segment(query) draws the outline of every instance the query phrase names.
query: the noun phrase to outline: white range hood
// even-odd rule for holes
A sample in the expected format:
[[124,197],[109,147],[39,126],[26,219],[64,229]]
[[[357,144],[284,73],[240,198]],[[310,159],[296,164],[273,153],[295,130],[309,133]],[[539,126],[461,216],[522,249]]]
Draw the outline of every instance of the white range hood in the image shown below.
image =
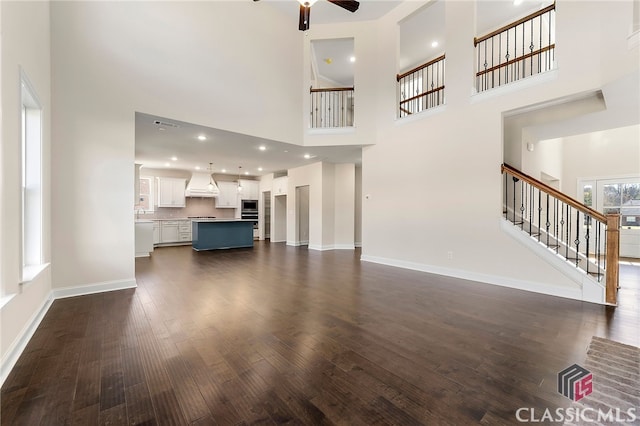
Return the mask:
[[[185,193],[185,197],[217,197],[220,192],[218,187],[210,174],[206,173],[193,173],[191,178],[186,188]],[[212,183],[213,189],[209,188]]]

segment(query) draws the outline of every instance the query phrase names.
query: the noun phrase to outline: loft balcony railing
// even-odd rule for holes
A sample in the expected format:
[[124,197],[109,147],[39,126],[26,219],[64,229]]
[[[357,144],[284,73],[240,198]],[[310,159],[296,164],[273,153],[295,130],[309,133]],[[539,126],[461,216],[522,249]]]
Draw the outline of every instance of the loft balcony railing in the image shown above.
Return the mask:
[[604,281],[606,303],[616,304],[619,279],[619,236],[620,216],[616,214],[604,215],[582,204],[578,201],[504,163],[500,169],[504,175],[504,190],[503,211],[506,219],[543,245],[601,283]]
[[311,106],[310,111],[310,123],[311,128],[335,128],[352,127],[354,124],[354,87],[347,88],[328,88],[310,89]]
[[445,76],[445,55],[443,55],[395,77],[398,83],[399,101],[399,117],[405,117],[442,104],[444,103]]
[[474,40],[477,59],[476,90],[480,92],[507,84],[527,77],[545,72],[555,68],[555,3],[521,19]]

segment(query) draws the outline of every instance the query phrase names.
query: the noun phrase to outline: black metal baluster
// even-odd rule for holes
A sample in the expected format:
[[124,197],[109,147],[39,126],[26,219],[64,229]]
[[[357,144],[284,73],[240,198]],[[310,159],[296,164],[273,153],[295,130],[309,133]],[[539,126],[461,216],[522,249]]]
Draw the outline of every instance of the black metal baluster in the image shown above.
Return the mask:
[[533,185],[529,184],[529,234],[531,237],[532,233],[533,212],[533,211],[534,205],[533,207],[534,202],[533,201],[534,189]]
[[[539,48],[541,51],[542,47],[543,38],[542,33],[542,15],[538,17],[539,21]],[[538,72],[539,74],[542,70],[542,53],[537,54],[538,60]]]
[[541,200],[542,200],[541,195],[542,191],[538,188],[538,231],[537,229],[538,235],[538,242],[540,242],[542,229],[541,226],[541,215],[542,211]]
[[549,195],[547,192],[546,197],[546,224],[545,222],[546,228],[546,244],[548,248],[549,246],[549,228],[551,224],[549,218]]
[[580,256],[579,250],[580,242],[579,238],[580,232],[580,211],[576,209],[576,236],[574,242],[576,246],[576,267],[578,267],[579,263],[579,254]]
[[508,219],[508,175],[505,171],[504,176],[505,174],[504,191],[504,209],[505,219],[509,220]]
[[597,223],[596,236],[596,246],[595,248],[596,254],[597,267],[598,277],[599,282],[601,278],[601,267],[600,256],[601,234],[601,230],[602,224],[599,220]]
[[571,209],[570,205],[566,204],[567,207],[566,214],[567,221],[566,226],[565,250],[565,257],[568,261],[569,257],[568,255],[569,251],[570,242],[571,222]]
[[564,217],[564,207],[559,201],[560,220],[560,234],[557,235],[558,250],[564,234],[564,226],[565,222]]
[[513,181],[513,223],[515,224],[517,223],[516,218],[516,184],[519,180],[518,178],[514,177],[512,177]]
[[[549,16],[549,27],[547,31],[548,31],[548,45],[550,48],[551,44],[551,11],[548,12]],[[551,52],[549,48],[546,53],[547,53],[547,70],[551,69]]]
[[524,230],[525,207],[524,205],[525,197],[524,181],[521,185],[521,198],[520,215],[521,219],[520,226],[521,224],[521,229]]
[[498,66],[499,67],[497,71],[498,79],[498,86],[502,85],[501,84],[501,75],[499,69],[500,71],[501,59],[502,59],[501,52],[502,36],[500,35],[498,35],[499,47],[499,53],[498,57],[499,61]]
[[488,65],[487,58],[487,40],[485,40],[484,42],[483,40],[484,52],[484,62],[483,64],[484,68],[484,72],[483,76],[484,80],[484,89],[486,90],[488,87],[488,76],[487,69]]
[[585,214],[586,228],[585,240],[586,242],[586,269],[587,275],[589,274],[590,258],[589,260],[590,239],[591,217],[590,215]]

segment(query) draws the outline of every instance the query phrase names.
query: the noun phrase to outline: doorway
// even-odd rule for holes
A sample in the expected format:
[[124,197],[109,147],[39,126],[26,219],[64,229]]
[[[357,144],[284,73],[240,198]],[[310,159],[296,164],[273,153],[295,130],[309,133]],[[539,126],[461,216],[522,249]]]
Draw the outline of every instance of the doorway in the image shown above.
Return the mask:
[[270,239],[271,229],[271,191],[264,191],[263,194],[263,219],[264,235],[264,239]]
[[309,195],[310,189],[308,185],[304,186],[296,187],[296,219],[297,237],[296,239],[297,245],[303,246],[308,246],[309,242]]
[[270,229],[270,238],[271,242],[286,242],[287,236],[287,195],[278,195],[274,197],[273,214],[272,229]]
[[582,195],[584,204],[604,214],[620,214],[620,257],[640,258],[640,177],[622,177],[620,178],[602,178],[579,181],[578,194]]

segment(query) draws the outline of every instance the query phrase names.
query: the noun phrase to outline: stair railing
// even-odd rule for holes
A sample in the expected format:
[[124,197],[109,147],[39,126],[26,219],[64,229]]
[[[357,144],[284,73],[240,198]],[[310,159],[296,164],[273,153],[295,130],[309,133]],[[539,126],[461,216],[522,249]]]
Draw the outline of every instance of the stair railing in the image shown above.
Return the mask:
[[600,282],[605,281],[605,303],[616,304],[619,279],[619,237],[620,217],[617,213],[604,215],[538,180],[506,164],[502,164],[501,171],[504,176],[504,189],[503,212],[506,219],[554,252]]
[[480,92],[553,69],[555,61],[555,3],[481,37],[474,38],[477,59],[476,90]]
[[354,124],[354,87],[349,87],[345,88],[310,88],[311,101],[310,112],[310,128],[333,128],[352,127]]
[[396,79],[398,83],[399,101],[399,117],[404,117],[440,105],[444,103],[445,76],[445,54],[438,57],[408,71],[397,75]]

